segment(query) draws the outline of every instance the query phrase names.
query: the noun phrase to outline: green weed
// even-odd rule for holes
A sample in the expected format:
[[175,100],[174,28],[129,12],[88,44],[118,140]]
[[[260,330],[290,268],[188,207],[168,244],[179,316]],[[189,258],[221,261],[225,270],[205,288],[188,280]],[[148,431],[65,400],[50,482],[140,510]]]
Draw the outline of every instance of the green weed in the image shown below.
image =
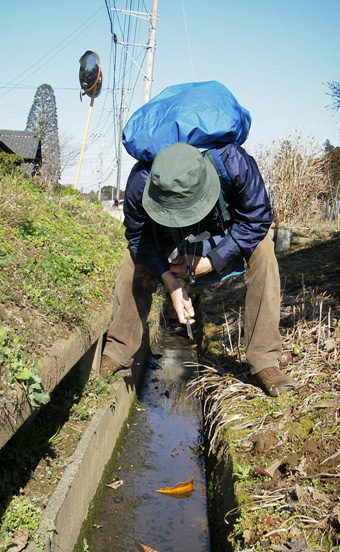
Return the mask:
[[240,481],[245,481],[249,479],[252,476],[253,472],[253,467],[250,465],[236,464],[235,469],[234,476]]
[[[48,197],[38,178],[31,178],[17,171],[15,180],[8,169],[6,175],[2,180],[0,188],[0,217],[2,221],[0,233],[0,318],[10,327],[17,326],[17,336],[28,358],[39,349],[39,344],[28,337],[32,318],[41,322],[38,333],[40,338],[44,330],[48,333],[49,324],[64,324],[69,327],[84,327],[92,313],[98,310],[98,304],[112,297],[116,272],[126,243],[120,223],[105,213],[99,203],[92,203],[75,191],[67,188],[57,188]],[[36,400],[32,375],[25,372],[19,375],[33,390],[32,399]],[[20,315],[25,317],[22,323],[18,324],[12,310],[19,309]],[[38,378],[34,376],[35,382],[39,384]]]
[[21,384],[33,407],[37,407],[48,402],[50,398],[49,394],[44,391],[41,384],[41,379],[39,374],[40,368],[35,362],[27,362],[25,353],[20,350],[19,339],[15,337],[11,339],[8,329],[4,327],[0,327],[0,363],[9,371],[9,382],[13,383],[14,380]]
[[13,532],[19,529],[27,529],[31,538],[33,538],[35,534],[38,530],[42,515],[41,509],[35,506],[30,499],[21,497],[20,496],[14,498],[10,503],[5,512],[0,529],[0,552],[4,552],[10,548],[8,548],[12,540],[11,536]]

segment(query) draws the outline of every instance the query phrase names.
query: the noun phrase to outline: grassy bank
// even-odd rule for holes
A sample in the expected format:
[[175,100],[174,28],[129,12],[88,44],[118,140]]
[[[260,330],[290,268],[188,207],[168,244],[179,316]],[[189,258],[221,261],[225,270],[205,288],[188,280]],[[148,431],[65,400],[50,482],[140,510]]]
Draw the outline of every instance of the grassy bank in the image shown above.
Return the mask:
[[84,328],[92,313],[98,311],[103,303],[111,300],[119,262],[126,244],[121,224],[103,211],[100,204],[90,202],[78,193],[68,188],[57,188],[51,195],[47,195],[43,181],[38,178],[30,178],[13,168],[12,173],[1,176],[0,191],[0,352],[1,371],[0,392],[6,392],[6,387],[16,381],[24,385],[30,394],[32,404],[46,401],[46,397],[38,393],[39,379],[34,361],[38,355],[42,355],[57,339],[76,327]]
[[2,176],[0,187],[0,264],[1,268],[0,281],[0,321],[10,327],[15,327],[21,342],[29,354],[47,344],[42,340],[37,342],[36,335],[47,323],[54,339],[54,327],[60,324],[69,327],[85,324],[90,312],[112,295],[118,264],[126,244],[120,223],[103,212],[100,204],[90,202],[78,193],[68,188],[58,188],[48,197],[41,181],[24,177],[20,172],[11,176]]
[[93,313],[99,312],[103,304],[111,301],[120,260],[126,245],[122,224],[105,213],[99,203],[91,203],[77,192],[67,188],[56,188],[49,196],[41,179],[29,177],[9,163],[0,167],[0,401],[2,405],[9,400],[16,404],[19,400],[16,394],[26,392],[33,407],[46,405],[33,424],[24,428],[1,450],[0,499],[0,550],[6,550],[17,530],[24,530],[30,538],[37,529],[41,512],[55,486],[87,423],[99,405],[109,399],[108,385],[90,378],[87,382],[78,374],[66,382],[51,397],[42,390],[37,360],[58,339],[66,336],[76,327],[86,332],[87,322]]

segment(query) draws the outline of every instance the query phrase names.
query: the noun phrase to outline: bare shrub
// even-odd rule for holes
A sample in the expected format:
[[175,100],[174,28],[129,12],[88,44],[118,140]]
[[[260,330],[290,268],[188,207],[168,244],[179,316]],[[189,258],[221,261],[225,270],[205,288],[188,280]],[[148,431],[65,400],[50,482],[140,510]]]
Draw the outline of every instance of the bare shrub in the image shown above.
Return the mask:
[[300,131],[296,131],[294,135],[289,135],[285,138],[271,141],[270,145],[260,145],[255,153],[255,157],[267,187],[270,197],[274,216],[281,222],[305,222],[313,215],[321,213],[323,198],[329,193],[329,181],[324,170],[324,160],[321,148],[316,142],[315,137],[304,137]]

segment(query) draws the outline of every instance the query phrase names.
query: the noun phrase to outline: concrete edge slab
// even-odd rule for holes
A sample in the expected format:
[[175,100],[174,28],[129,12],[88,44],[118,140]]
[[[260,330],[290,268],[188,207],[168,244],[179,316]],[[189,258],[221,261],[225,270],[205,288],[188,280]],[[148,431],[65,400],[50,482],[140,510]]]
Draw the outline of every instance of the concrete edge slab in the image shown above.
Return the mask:
[[[88,324],[88,329],[83,331],[77,329],[70,333],[65,339],[61,339],[54,343],[47,353],[39,359],[37,361],[41,369],[42,384],[44,391],[51,393],[64,377],[82,357],[96,341],[100,339],[109,326],[112,316],[112,304],[109,303],[104,305],[101,311],[95,314]],[[22,389],[18,385],[16,402],[3,402],[0,411],[0,449],[4,446],[25,422],[32,416],[36,415],[38,408],[33,408]]]
[[[121,381],[117,390],[117,399],[114,409],[111,404],[99,409],[94,416],[84,434],[71,460],[70,464],[64,473],[44,512],[38,533],[44,535],[45,545],[43,551],[63,551],[71,552],[76,542],[83,522],[86,518],[89,505],[97,489],[105,467],[111,456],[121,429],[128,414],[135,395],[133,388],[126,385],[125,381]],[[27,548],[28,552],[41,552],[41,548],[32,542]]]

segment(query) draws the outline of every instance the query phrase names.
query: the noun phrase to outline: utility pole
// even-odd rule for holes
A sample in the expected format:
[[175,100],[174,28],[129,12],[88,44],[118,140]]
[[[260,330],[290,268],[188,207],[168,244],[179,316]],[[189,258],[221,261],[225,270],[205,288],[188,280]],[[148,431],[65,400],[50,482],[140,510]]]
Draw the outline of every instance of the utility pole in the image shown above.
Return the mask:
[[145,76],[143,94],[143,105],[148,102],[151,98],[151,92],[153,73],[154,59],[154,55],[156,47],[156,35],[158,16],[158,0],[152,0],[151,12],[149,15],[149,33],[147,49],[145,67]]
[[116,195],[116,199],[117,205],[119,205],[120,193],[121,172],[122,150],[122,136],[123,130],[124,108],[124,96],[125,96],[124,92],[124,88],[122,88],[121,94],[120,115],[119,142],[118,153],[117,174]]
[[[143,105],[151,99],[151,92],[153,75],[154,57],[156,46],[156,35],[158,16],[158,8],[159,0],[152,0],[151,13],[134,12],[115,8],[110,8],[114,11],[120,12],[143,19],[147,19],[149,22],[149,28],[148,41],[147,45],[133,45],[136,46],[142,46],[147,49],[145,65],[145,71],[142,70],[135,61],[131,58],[133,62],[137,65],[139,69],[144,75],[144,82],[142,104]],[[124,111],[124,84],[122,90],[120,110],[120,117],[119,140],[118,150],[117,171],[116,199],[119,203],[120,193],[121,167],[122,159],[122,140]],[[131,57],[127,49],[124,47],[129,44],[118,42],[116,35],[115,36],[115,42],[121,45],[129,57]]]

